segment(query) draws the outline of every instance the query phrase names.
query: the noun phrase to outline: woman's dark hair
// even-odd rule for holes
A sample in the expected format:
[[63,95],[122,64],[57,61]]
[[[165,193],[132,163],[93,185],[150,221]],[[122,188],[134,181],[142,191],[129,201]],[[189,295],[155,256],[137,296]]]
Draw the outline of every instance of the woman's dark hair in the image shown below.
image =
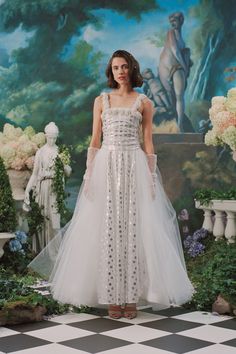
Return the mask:
[[132,87],[141,87],[143,83],[143,79],[141,73],[140,74],[140,69],[138,61],[133,57],[133,55],[128,52],[124,50],[116,50],[112,55],[108,63],[106,70],[106,75],[108,79],[108,86],[111,88],[118,88],[118,84],[114,79],[114,77],[112,71],[112,62],[114,58],[119,57],[124,58],[126,61],[128,65],[130,82]]

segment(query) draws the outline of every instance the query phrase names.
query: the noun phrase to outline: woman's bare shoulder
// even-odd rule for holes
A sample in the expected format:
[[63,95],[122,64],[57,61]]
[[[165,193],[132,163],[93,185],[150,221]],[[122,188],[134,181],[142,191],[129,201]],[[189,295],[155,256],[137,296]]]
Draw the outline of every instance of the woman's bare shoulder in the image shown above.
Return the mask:
[[143,106],[148,108],[149,107],[153,107],[153,103],[151,99],[150,99],[145,95],[143,94],[142,100]]
[[103,96],[103,94],[99,94],[101,95],[96,96],[94,100],[94,105],[98,107],[101,106],[102,106]]

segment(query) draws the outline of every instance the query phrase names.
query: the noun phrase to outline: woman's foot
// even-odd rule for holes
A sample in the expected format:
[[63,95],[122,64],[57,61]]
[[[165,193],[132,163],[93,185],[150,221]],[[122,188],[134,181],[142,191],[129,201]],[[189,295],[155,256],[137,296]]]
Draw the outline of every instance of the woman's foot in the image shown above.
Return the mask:
[[126,304],[124,310],[124,317],[128,319],[135,319],[133,318],[137,317],[137,311],[136,304],[134,303],[128,303],[130,304]]
[[118,319],[122,317],[122,309],[120,305],[109,305],[108,310],[109,317],[113,319]]

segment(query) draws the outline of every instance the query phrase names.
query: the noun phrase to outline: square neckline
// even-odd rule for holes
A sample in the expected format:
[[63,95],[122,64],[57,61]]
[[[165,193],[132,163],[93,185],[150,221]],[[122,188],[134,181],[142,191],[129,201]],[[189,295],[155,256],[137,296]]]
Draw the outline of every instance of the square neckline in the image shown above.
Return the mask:
[[[108,102],[107,107],[109,109],[126,109],[133,110],[139,97],[142,94],[138,93],[134,101],[130,107],[120,106],[113,107],[111,106],[110,97],[110,93],[107,92],[106,95],[107,93],[107,104]],[[141,114],[141,113],[138,109],[137,111]]]

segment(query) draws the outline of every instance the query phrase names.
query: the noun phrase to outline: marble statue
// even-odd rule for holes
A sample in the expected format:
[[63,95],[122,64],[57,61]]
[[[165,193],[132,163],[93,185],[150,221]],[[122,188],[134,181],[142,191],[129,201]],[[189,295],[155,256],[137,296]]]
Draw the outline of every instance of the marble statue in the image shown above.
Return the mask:
[[[46,144],[36,152],[33,171],[25,190],[25,196],[23,206],[24,211],[30,211],[30,199],[29,194],[32,189],[36,200],[36,201],[41,208],[42,206],[42,214],[44,217],[44,222],[40,234],[33,237],[32,248],[35,252],[37,252],[43,249],[60,229],[60,215],[57,210],[56,203],[56,196],[52,189],[52,182],[54,174],[54,167],[55,159],[58,154],[58,147],[56,142],[59,132],[58,128],[54,122],[50,122],[45,128],[46,140]],[[65,174],[69,175],[71,171],[70,166],[65,165]]]
[[169,16],[169,20],[172,27],[168,32],[167,35],[163,50],[160,56],[160,60],[158,70],[160,80],[168,95],[168,97],[176,111],[178,124],[180,132],[184,132],[183,124],[185,113],[184,115],[185,108],[184,95],[190,70],[190,68],[193,64],[190,58],[190,49],[185,47],[184,41],[182,37],[181,30],[184,20],[184,15],[180,12],[175,12]]

